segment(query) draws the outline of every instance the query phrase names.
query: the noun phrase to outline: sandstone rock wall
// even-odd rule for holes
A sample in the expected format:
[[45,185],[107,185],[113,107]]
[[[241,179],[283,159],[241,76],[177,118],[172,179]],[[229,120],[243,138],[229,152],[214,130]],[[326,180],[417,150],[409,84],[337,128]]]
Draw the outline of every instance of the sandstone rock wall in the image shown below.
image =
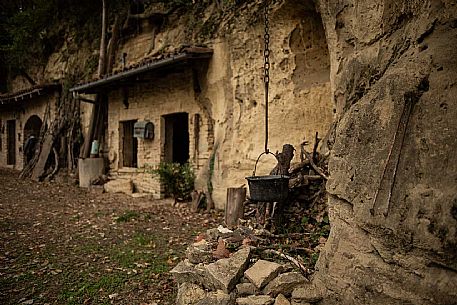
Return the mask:
[[[218,207],[222,208],[225,201],[227,187],[239,186],[245,182],[244,177],[252,175],[255,161],[264,148],[264,125],[265,107],[262,78],[263,68],[263,42],[264,28],[259,15],[262,14],[261,6],[252,6],[245,11],[241,10],[238,18],[232,21],[230,30],[214,43],[215,55],[211,62],[207,80],[202,94],[210,100],[212,113],[215,123],[215,146],[216,154],[213,179],[214,191],[214,198]],[[333,120],[333,105],[330,94],[330,63],[324,30],[319,16],[311,3],[299,3],[292,1],[285,1],[272,6],[270,16],[271,54],[269,118],[269,147],[271,151],[281,150],[282,144],[289,143],[298,148],[305,136],[312,144],[316,130],[322,136],[326,133]],[[271,157],[265,157],[261,162],[257,174],[267,174],[277,162]],[[213,78],[219,75],[218,87],[212,88]]]
[[322,1],[318,5],[323,19],[329,45],[331,64],[332,95],[336,103],[338,120],[334,134],[335,140],[329,165],[331,177],[327,185],[330,196],[329,205],[332,229],[324,251],[319,259],[316,279],[328,288],[329,295],[322,304],[454,304],[457,293],[456,233],[457,217],[457,173],[456,106],[457,92],[456,81],[457,61],[453,55],[457,41],[457,8],[454,1]]

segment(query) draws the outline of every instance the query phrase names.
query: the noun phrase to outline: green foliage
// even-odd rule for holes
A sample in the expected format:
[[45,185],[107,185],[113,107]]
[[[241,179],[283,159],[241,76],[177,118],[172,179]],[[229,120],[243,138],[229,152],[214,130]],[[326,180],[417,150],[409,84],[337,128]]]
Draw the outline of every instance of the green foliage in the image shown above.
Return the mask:
[[50,39],[48,24],[55,24],[56,9],[54,1],[40,0],[36,0],[28,7],[12,7],[2,16],[1,23],[2,28],[0,40],[0,50],[4,58],[5,64],[19,71],[26,68],[33,63],[41,63],[53,50],[55,42]]
[[[61,48],[66,40],[74,43],[68,45],[63,56],[76,52],[83,43],[89,43],[90,48],[98,49],[101,26],[102,1],[84,0],[32,0],[28,1],[9,1],[4,4],[0,5],[0,59],[0,71],[10,72],[13,76],[32,66],[45,64],[51,54]],[[125,15],[128,10],[129,0],[118,0],[116,1],[107,1],[108,24],[112,24],[115,15]],[[91,58],[85,73],[92,72],[98,62]]]
[[98,278],[93,278],[88,275],[85,276],[84,280],[78,283],[74,283],[74,286],[68,289],[63,290],[59,296],[59,300],[66,303],[70,305],[75,304],[83,304],[88,300],[92,300],[103,305],[101,297],[101,290],[107,294],[113,293],[122,287],[122,285],[129,279],[123,274],[115,273],[117,274],[104,275]]
[[145,6],[147,6],[156,3],[161,3],[165,4],[168,8],[183,7],[188,7],[194,4],[195,0],[149,0],[145,1]]
[[134,211],[126,211],[125,213],[116,218],[116,222],[120,223],[121,222],[127,222],[133,219],[137,219],[141,217],[140,216],[138,212]]
[[153,175],[159,176],[161,182],[165,187],[165,191],[168,196],[172,196],[176,200],[190,200],[191,193],[194,189],[195,175],[192,168],[190,164],[186,163],[186,164],[173,163],[161,162],[157,169],[152,170]]

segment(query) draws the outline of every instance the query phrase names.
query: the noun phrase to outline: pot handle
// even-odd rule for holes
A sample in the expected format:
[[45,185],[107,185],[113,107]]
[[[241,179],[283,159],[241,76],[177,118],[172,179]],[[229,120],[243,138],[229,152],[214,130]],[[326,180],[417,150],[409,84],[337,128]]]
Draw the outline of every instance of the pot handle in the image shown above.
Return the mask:
[[256,164],[255,162],[255,167],[253,172],[253,176],[256,176],[256,171],[257,165],[262,155],[270,154],[274,156],[276,160],[277,160],[277,159],[276,155],[272,153],[269,151],[264,151],[266,152],[262,152],[257,159]]

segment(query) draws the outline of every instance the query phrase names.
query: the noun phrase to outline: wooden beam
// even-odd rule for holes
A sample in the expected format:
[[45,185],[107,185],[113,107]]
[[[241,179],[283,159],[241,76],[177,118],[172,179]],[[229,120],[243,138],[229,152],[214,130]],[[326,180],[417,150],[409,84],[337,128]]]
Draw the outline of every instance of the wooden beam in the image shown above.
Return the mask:
[[98,102],[94,100],[93,100],[78,96],[77,99],[81,101],[93,104],[95,104]]

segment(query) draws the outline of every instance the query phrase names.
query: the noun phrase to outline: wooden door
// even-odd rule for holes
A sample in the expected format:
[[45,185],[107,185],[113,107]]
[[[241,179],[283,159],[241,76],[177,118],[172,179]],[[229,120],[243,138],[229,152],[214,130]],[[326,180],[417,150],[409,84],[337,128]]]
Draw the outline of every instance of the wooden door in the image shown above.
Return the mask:
[[126,121],[122,123],[122,131],[123,129],[122,136],[122,165],[125,167],[137,167],[137,147],[138,145],[137,138],[134,137],[134,125],[136,121]]
[[16,124],[15,120],[8,120],[7,123],[7,165],[15,165],[16,163],[16,136],[15,138],[16,132]]

